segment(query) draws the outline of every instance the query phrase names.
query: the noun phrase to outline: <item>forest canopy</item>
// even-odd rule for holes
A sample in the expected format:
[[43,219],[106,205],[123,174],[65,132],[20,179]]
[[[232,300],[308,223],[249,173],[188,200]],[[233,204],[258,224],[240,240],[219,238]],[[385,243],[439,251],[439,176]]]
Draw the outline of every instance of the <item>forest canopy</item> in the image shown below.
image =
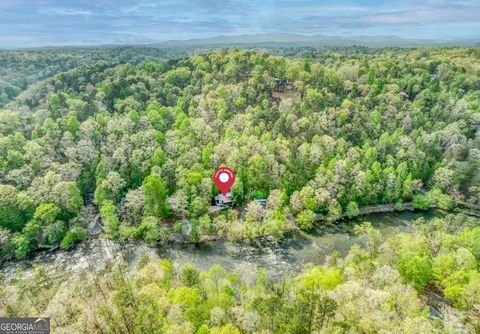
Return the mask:
[[[84,197],[93,194],[107,234],[121,240],[140,237],[152,243],[164,240],[170,233],[186,232],[193,243],[206,235],[217,234],[236,239],[250,239],[268,235],[280,237],[287,231],[298,228],[308,230],[317,218],[332,221],[357,215],[367,205],[412,203],[414,208],[428,208],[433,205],[448,210],[461,203],[478,207],[480,199],[480,104],[479,49],[439,48],[435,49],[387,49],[364,52],[337,52],[333,50],[319,50],[308,55],[287,57],[252,51],[225,50],[196,55],[176,60],[117,64],[99,63],[79,67],[45,80],[24,92],[0,112],[0,223],[2,239],[2,257],[25,257],[32,249],[57,245],[67,248],[86,236],[82,219]],[[219,165],[229,165],[238,175],[232,191],[237,205],[247,205],[243,216],[238,209],[214,216],[208,214],[211,200],[217,193],[210,176]],[[174,221],[181,217],[189,218],[188,227]],[[251,199],[268,198],[265,208]]]
[[[51,316],[53,328],[59,332],[98,333],[375,333],[384,331],[408,333],[439,333],[478,332],[480,328],[480,229],[478,219],[462,215],[445,215],[450,211],[480,212],[480,49],[469,48],[369,49],[365,48],[237,50],[230,49],[205,52],[128,47],[116,49],[0,51],[0,262],[27,258],[36,250],[61,248],[70,251],[76,243],[101,233],[99,241],[123,246],[138,239],[151,246],[173,242],[198,244],[216,238],[247,242],[275,242],[289,233],[331,226],[383,207],[392,210],[440,208],[443,218],[411,222],[404,231],[385,236],[369,223],[357,224],[352,229],[359,241],[343,253],[333,252],[321,266],[308,266],[294,276],[273,280],[265,270],[231,272],[217,265],[203,271],[158,258],[141,258],[135,265],[119,263],[73,275],[76,265],[62,273],[35,264],[29,275],[8,271],[0,289],[0,314],[13,317],[40,314]],[[228,165],[237,175],[232,191],[235,207],[226,209],[211,206],[218,191],[211,178],[215,168]],[[432,295],[444,305],[441,322],[432,312]]]
[[40,48],[20,51],[15,50],[11,51],[4,50],[0,50],[0,107],[2,107],[32,85],[39,81],[53,76],[58,73],[67,71],[79,66],[100,63],[105,63],[109,64],[126,62],[136,64],[148,60],[166,60],[172,58],[177,58],[185,54],[185,51],[178,51],[144,47],[126,47],[82,48],[67,48],[69,47],[54,49],[48,48],[44,49]]

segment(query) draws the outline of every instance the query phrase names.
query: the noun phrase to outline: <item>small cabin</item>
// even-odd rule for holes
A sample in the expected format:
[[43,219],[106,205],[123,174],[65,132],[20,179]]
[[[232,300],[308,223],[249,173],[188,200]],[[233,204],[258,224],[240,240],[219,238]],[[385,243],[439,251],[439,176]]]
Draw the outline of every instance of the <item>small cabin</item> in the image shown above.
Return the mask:
[[290,81],[284,78],[280,79],[276,78],[275,81],[275,86],[274,91],[277,92],[285,92],[289,90],[293,89],[293,83]]
[[213,198],[212,205],[222,207],[228,207],[233,206],[233,196],[232,192],[229,192],[225,195],[224,195],[220,193],[218,195]]

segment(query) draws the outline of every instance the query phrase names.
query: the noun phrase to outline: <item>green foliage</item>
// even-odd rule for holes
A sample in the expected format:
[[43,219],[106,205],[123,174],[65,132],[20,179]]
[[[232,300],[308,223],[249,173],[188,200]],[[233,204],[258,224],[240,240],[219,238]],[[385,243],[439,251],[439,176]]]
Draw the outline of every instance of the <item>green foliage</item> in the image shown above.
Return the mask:
[[51,203],[43,203],[37,207],[34,213],[34,219],[41,221],[48,224],[53,223],[59,215],[61,211],[55,204]]
[[31,243],[28,237],[28,236],[17,233],[14,235],[12,240],[15,247],[15,256],[17,259],[21,259],[25,258],[31,249]]
[[193,307],[197,305],[201,302],[201,297],[198,288],[183,287],[179,287],[170,291],[168,295],[168,299],[173,303],[179,304],[187,308]]
[[170,84],[178,86],[181,88],[185,87],[187,85],[191,75],[191,73],[189,69],[185,67],[179,67],[179,68],[169,71],[165,76],[165,81]]
[[158,218],[150,216],[146,216],[148,217],[144,217],[139,227],[138,226],[138,231],[139,235],[143,237],[145,243],[150,244],[154,244],[159,242],[163,242],[166,238],[165,230],[160,226],[161,223]]
[[79,129],[80,127],[80,123],[74,113],[69,114],[69,115],[65,125],[65,130],[70,132],[71,134],[75,135]]
[[174,229],[175,233],[182,233],[183,225],[182,221],[176,221],[174,225]]
[[256,190],[251,193],[251,197],[254,199],[264,199],[268,198],[269,194],[269,191],[265,190]]
[[33,220],[31,220],[23,227],[22,231],[23,235],[27,237],[30,241],[36,240],[40,235],[42,231],[42,229],[40,225],[37,221]]
[[52,223],[45,227],[44,231],[46,240],[46,243],[50,245],[56,244],[60,244],[61,241],[65,235],[67,228],[66,224],[62,221],[56,221]]
[[343,281],[342,274],[341,270],[334,268],[328,268],[326,269],[320,266],[316,266],[305,271],[303,274],[299,275],[298,279],[299,289],[313,290],[318,289],[331,290],[338,286]]
[[74,244],[79,242],[83,240],[87,237],[87,232],[83,227],[79,226],[72,226],[66,233],[60,244],[61,248],[65,250],[71,248]]
[[480,273],[476,270],[461,270],[453,273],[449,277],[445,279],[443,283],[445,287],[443,291],[445,296],[455,304],[459,308],[464,308],[472,307],[477,302],[480,295]]
[[200,237],[199,224],[197,220],[193,220],[190,222],[189,233],[189,239],[191,243],[197,243],[200,241]]
[[207,214],[204,215],[198,218],[198,221],[199,229],[203,232],[201,233],[210,234],[214,232],[211,217]]
[[312,211],[307,209],[299,213],[296,218],[296,224],[303,230],[310,230],[313,226],[313,225],[315,218],[315,213]]
[[152,160],[151,158],[152,165],[157,166],[163,166],[166,161],[167,161],[167,157],[166,155],[161,148],[156,148],[153,154]]
[[360,212],[358,206],[356,202],[352,201],[348,203],[345,213],[347,217],[352,218],[358,216]]
[[426,256],[422,255],[418,253],[404,253],[400,258],[398,264],[398,269],[400,273],[407,283],[411,283],[415,288],[419,290],[423,290],[432,277],[432,265],[430,259]]
[[166,217],[168,214],[168,208],[166,202],[167,190],[165,181],[161,177],[157,175],[152,174],[144,179],[142,186],[142,190],[144,194],[145,198],[145,210],[144,208],[145,215],[148,215],[156,217]]
[[436,188],[433,188],[428,194],[428,198],[429,202],[444,210],[451,210],[453,206],[453,201],[452,197],[447,194],[442,193],[440,189]]
[[[42,50],[14,51],[2,51],[0,54],[0,64],[2,80],[0,87],[0,108],[14,98],[27,87],[38,81],[51,77],[58,73],[67,71],[78,66],[93,64],[98,62],[109,63],[127,62],[136,63],[140,63],[145,60],[159,60],[182,56],[186,52],[178,51],[168,51],[156,48],[136,47],[125,46],[116,48],[78,48]],[[54,94],[49,100],[50,109],[57,111],[61,105],[61,100],[59,96]],[[154,63],[160,66],[154,70],[164,70],[166,63]],[[106,87],[103,87],[102,91],[106,96],[110,93]]]
[[198,270],[192,266],[190,265],[185,265],[183,268],[181,275],[181,283],[187,287],[192,287],[197,286],[200,282],[200,274]]
[[328,207],[327,216],[327,221],[331,221],[330,222],[340,219],[342,215],[342,209],[338,201],[334,200],[333,200]]
[[12,186],[8,185],[0,185],[0,226],[9,229],[13,231],[20,231],[25,223],[27,222],[28,212],[24,212],[17,201],[17,197],[19,194],[16,188]]
[[422,195],[415,195],[413,198],[413,208],[421,210],[426,210],[430,208],[431,207],[431,203],[429,199],[426,196]]
[[365,222],[360,225],[356,225],[354,228],[354,233],[358,236],[360,241],[364,244],[369,254],[372,258],[376,256],[378,252],[381,241],[381,237],[380,232],[371,225],[371,223]]
[[100,208],[100,213],[105,229],[106,233],[112,236],[116,236],[119,230],[120,222],[116,213],[116,208],[112,201],[104,201]]
[[83,204],[83,200],[79,189],[77,185],[73,182],[60,182],[52,189],[57,195],[53,200],[56,205],[62,210],[62,216],[69,217],[76,216],[80,210]]
[[[413,202],[414,208],[427,209],[432,205],[448,210],[466,205],[475,208],[480,182],[478,175],[478,98],[479,56],[475,49],[461,48],[410,49],[325,48],[250,50],[224,50],[187,56],[186,51],[172,51],[149,48],[126,47],[111,49],[0,51],[0,105],[10,100],[29,85],[41,79],[48,79],[27,89],[5,110],[0,110],[0,226],[11,234],[20,233],[36,212],[41,231],[29,246],[52,245],[63,239],[66,227],[76,223],[83,201],[92,192],[109,235],[124,239],[147,236],[148,241],[163,239],[164,229],[159,232],[151,222],[139,231],[141,217],[167,218],[171,214],[194,219],[189,237],[196,242],[214,233],[234,239],[251,239],[271,235],[282,238],[296,223],[308,230],[314,214],[331,222],[354,217],[377,205]],[[210,176],[219,165],[228,165],[236,171],[237,178],[233,190],[236,204],[241,208],[253,198],[269,198],[265,208],[257,208],[244,215],[231,212],[209,222],[203,218],[216,191]],[[453,246],[462,246],[478,257],[476,237],[469,234],[453,238]],[[275,78],[292,81],[292,88],[285,92],[279,91]],[[53,204],[61,211],[55,215],[55,209],[41,206]],[[173,54],[183,59],[166,62]]]
[[466,248],[478,259],[480,259],[480,227],[471,228],[467,227],[456,237],[455,241],[461,246]]
[[[335,255],[336,259],[323,266],[311,266],[288,278],[273,279],[264,268],[255,272],[243,269],[236,274],[227,271],[219,265],[213,265],[206,272],[189,265],[174,264],[168,260],[145,256],[140,259],[137,268],[131,268],[123,263],[116,263],[91,280],[80,280],[63,274],[60,281],[54,279],[47,268],[38,267],[20,280],[8,281],[2,286],[0,310],[6,314],[14,312],[18,315],[28,314],[34,310],[44,312],[60,307],[66,311],[70,310],[68,301],[75,300],[76,317],[69,317],[55,324],[57,332],[76,328],[87,333],[116,333],[128,328],[134,333],[284,333],[354,333],[387,331],[406,333],[451,333],[451,326],[449,322],[432,318],[421,294],[427,283],[436,291],[441,291],[455,309],[448,311],[460,318],[465,330],[475,332],[479,324],[475,309],[480,296],[480,275],[476,258],[467,248],[458,247],[454,239],[460,235],[472,233],[473,229],[464,227],[479,221],[459,216],[426,221],[421,219],[413,223],[411,230],[390,236],[381,246],[378,232],[369,224],[359,225],[355,231],[361,238],[363,248],[379,250],[370,255],[356,243],[345,256]],[[14,238],[18,246],[18,257],[22,248],[18,233]]]
[[207,213],[209,204],[207,198],[195,197],[191,202],[189,207],[189,211],[192,217],[198,217]]
[[448,254],[443,254],[445,255],[440,255],[436,257],[433,263],[432,270],[433,276],[436,280],[441,282],[442,281],[449,276],[455,271],[456,267],[456,263],[454,257]]

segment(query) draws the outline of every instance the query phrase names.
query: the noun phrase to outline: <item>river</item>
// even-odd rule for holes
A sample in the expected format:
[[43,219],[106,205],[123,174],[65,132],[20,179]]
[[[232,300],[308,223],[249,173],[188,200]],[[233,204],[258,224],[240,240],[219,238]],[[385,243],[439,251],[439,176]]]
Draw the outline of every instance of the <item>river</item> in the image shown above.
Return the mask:
[[321,226],[308,233],[299,233],[278,242],[272,242],[258,246],[233,243],[223,239],[218,240],[204,246],[184,245],[174,245],[157,250],[161,257],[168,258],[179,264],[190,263],[200,269],[205,270],[215,263],[219,264],[227,270],[243,274],[247,272],[254,273],[256,269],[264,268],[272,278],[277,279],[281,277],[294,275],[312,264],[316,265],[324,263],[328,255],[335,251],[345,254],[358,239],[353,232],[354,226],[363,222],[369,222],[380,231],[384,238],[409,228],[408,223],[412,220],[422,217],[428,220],[437,217],[443,216],[442,212],[437,210],[418,212],[407,211],[367,215],[343,222]]
[[419,217],[423,217],[428,220],[443,215],[439,210],[416,212],[407,211],[366,215],[349,221],[318,227],[309,233],[296,234],[281,241],[257,245],[235,243],[224,239],[217,240],[205,245],[168,244],[162,247],[148,247],[140,241],[132,242],[123,245],[111,240],[100,238],[90,238],[69,251],[56,250],[49,252],[39,252],[29,259],[18,261],[7,262],[0,265],[0,272],[7,281],[14,279],[16,271],[21,270],[28,276],[33,265],[42,263],[51,273],[60,272],[76,275],[83,271],[92,275],[96,272],[105,268],[111,262],[125,261],[133,267],[144,255],[169,259],[177,266],[189,263],[202,270],[206,270],[216,263],[220,265],[227,270],[235,272],[247,279],[254,274],[257,269],[264,268],[274,280],[286,276],[291,276],[312,264],[322,264],[328,255],[336,250],[343,254],[358,240],[353,233],[353,226],[365,221],[369,222],[380,231],[384,238],[395,233],[409,229],[408,222]]

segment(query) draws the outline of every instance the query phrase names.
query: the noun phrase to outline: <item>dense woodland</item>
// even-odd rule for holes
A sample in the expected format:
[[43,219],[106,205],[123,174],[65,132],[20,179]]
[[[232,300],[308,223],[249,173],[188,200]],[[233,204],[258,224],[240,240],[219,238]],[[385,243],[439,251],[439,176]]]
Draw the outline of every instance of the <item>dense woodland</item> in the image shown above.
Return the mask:
[[[0,259],[26,258],[33,250],[58,247],[68,249],[87,237],[84,200],[90,193],[101,218],[104,236],[121,241],[140,239],[152,245],[174,239],[197,243],[209,237],[224,237],[234,240],[257,240],[267,237],[280,238],[291,231],[312,229],[313,224],[329,223],[357,216],[366,205],[411,203],[417,210],[435,206],[448,211],[460,205],[476,208],[480,203],[480,50],[476,48],[365,49],[313,50],[271,52],[222,50],[162,61],[164,55],[136,55],[99,62],[96,55],[49,63],[47,50],[44,56],[26,51],[1,55],[2,62],[14,62],[9,68],[24,68],[21,62],[42,68],[31,82],[49,76],[20,94],[0,110]],[[366,235],[364,247],[354,246],[345,258],[333,254],[330,263],[309,270],[281,284],[274,284],[261,273],[251,282],[215,267],[203,274],[190,267],[175,271],[168,262],[145,261],[137,272],[127,273],[118,268],[97,279],[92,294],[79,293],[78,289],[93,290],[80,284],[70,288],[47,281],[48,293],[63,291],[59,299],[83,298],[72,306],[62,305],[65,314],[56,319],[58,327],[95,326],[79,332],[118,333],[121,326],[125,333],[163,332],[208,333],[300,333],[379,332],[381,328],[400,329],[404,333],[454,332],[430,318],[418,294],[429,288],[439,291],[457,308],[465,313],[464,323],[479,332],[480,277],[478,271],[480,232],[477,221],[460,216],[418,226],[411,235],[399,234],[382,243],[377,232],[366,224],[357,231]],[[211,199],[218,191],[211,180],[214,169],[225,164],[237,172],[233,190],[236,208],[209,215]],[[24,279],[7,289],[1,309],[9,314],[27,314],[33,307],[45,310],[48,305],[36,305],[39,292]],[[18,92],[3,90],[4,103]],[[6,83],[23,90],[28,81]],[[252,199],[269,198],[265,208]],[[93,305],[99,313],[86,313]]]
[[65,47],[60,49],[35,49],[20,51],[14,51],[0,50],[0,108],[12,100],[31,85],[41,80],[51,77],[55,74],[69,70],[79,66],[97,63],[105,63],[109,64],[126,62],[134,64],[149,60],[165,60],[185,55],[186,51],[160,49],[144,47],[134,47],[74,48]]
[[[25,277],[19,276],[17,281],[2,286],[0,312],[8,317],[30,314],[49,314],[55,333],[196,333],[200,334],[271,333],[423,333],[477,333],[480,329],[480,274],[477,269],[480,256],[480,228],[477,220],[458,215],[427,222],[421,219],[413,223],[411,232],[397,234],[382,242],[378,232],[368,224],[356,226],[356,232],[363,242],[352,247],[345,257],[333,253],[324,266],[311,267],[294,277],[275,282],[263,270],[229,273],[216,264],[204,273],[188,265],[179,268],[167,260],[143,258],[132,272],[122,265],[109,268],[93,278],[88,274],[67,279],[67,273],[53,276],[41,266],[36,268],[32,276]],[[443,321],[430,316],[422,291],[431,291],[439,288],[455,308],[449,311],[454,316]]]

